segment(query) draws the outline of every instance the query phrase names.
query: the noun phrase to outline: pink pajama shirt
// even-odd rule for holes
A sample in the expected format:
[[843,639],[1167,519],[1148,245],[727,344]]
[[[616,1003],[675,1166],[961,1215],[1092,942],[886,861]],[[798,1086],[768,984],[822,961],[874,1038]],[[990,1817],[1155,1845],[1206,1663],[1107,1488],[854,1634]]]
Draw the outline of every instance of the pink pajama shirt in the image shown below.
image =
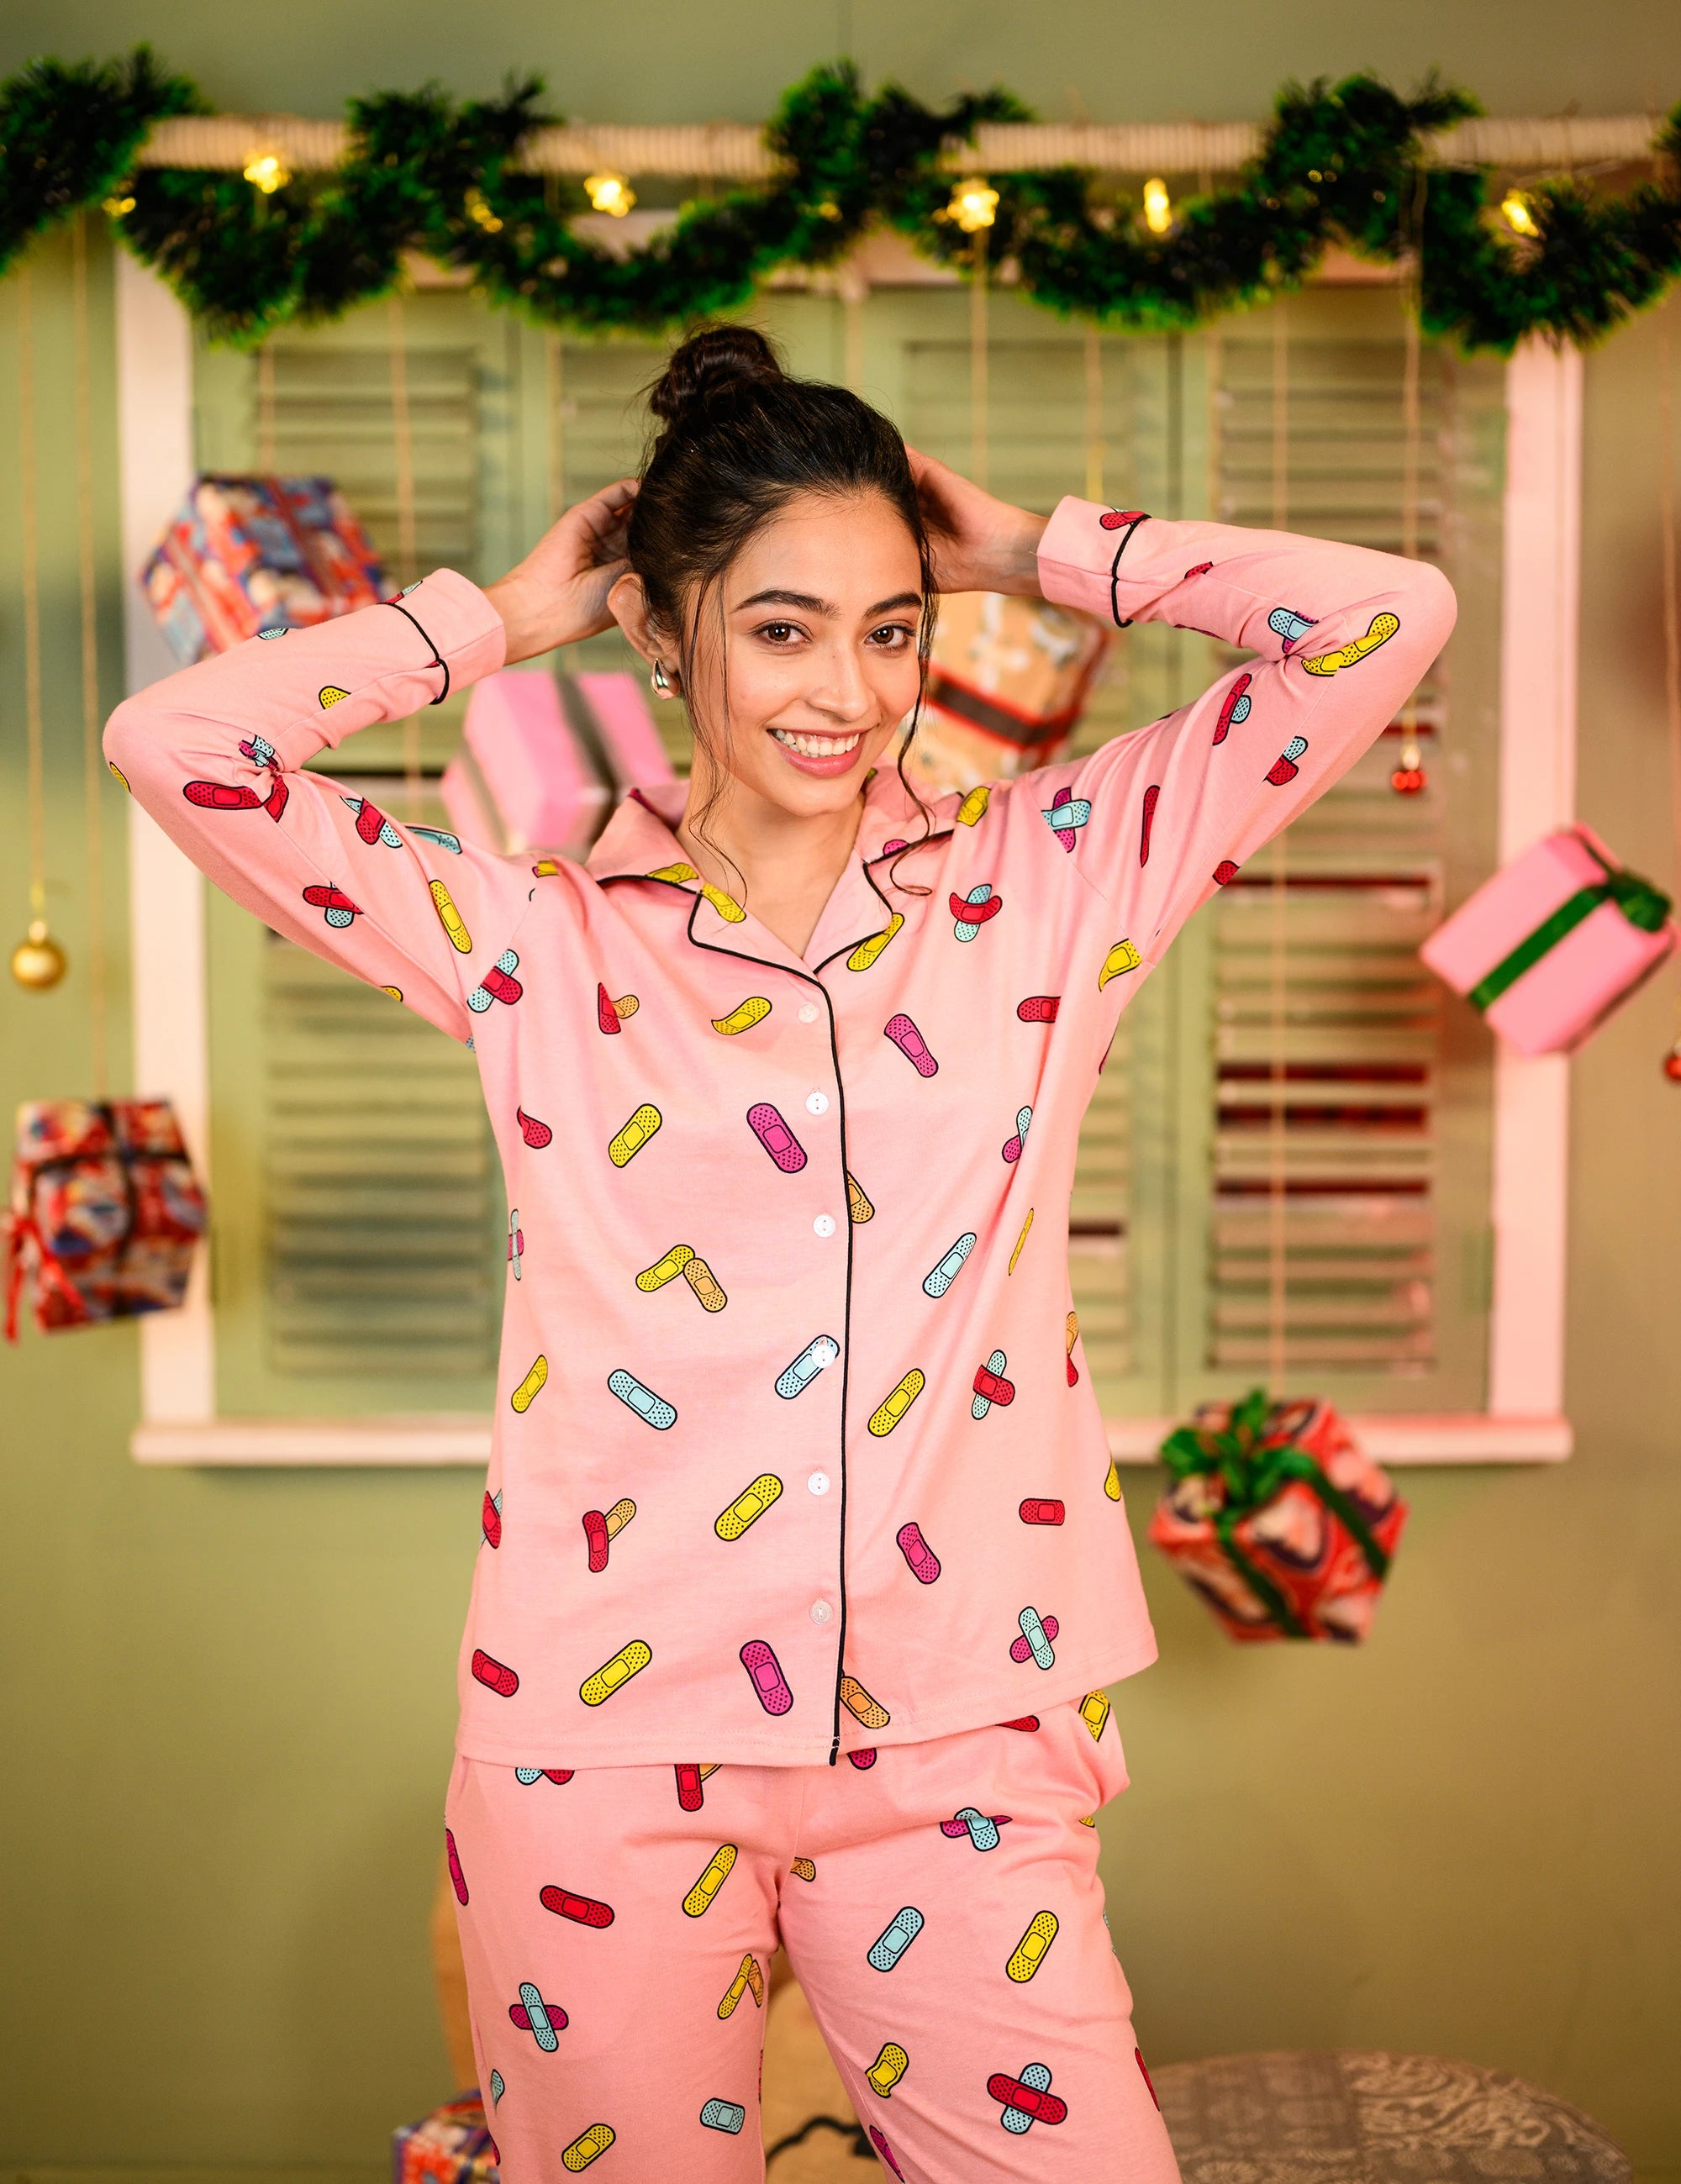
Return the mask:
[[[440,571],[398,601],[206,660],[127,700],[107,730],[107,754],[165,831],[236,900],[474,1047],[524,1249],[506,1295],[493,1451],[462,1667],[455,1796],[518,1833],[516,1769],[646,1771],[704,1763],[767,1786],[760,1841],[779,1852],[774,1769],[834,1769],[824,1825],[900,1779],[941,1780],[936,1749],[1030,1713],[1049,1721],[1154,1657],[1116,1473],[1077,1340],[1066,1265],[1067,1212],[1081,1120],[1121,1011],[1190,913],[1381,733],[1452,627],[1453,593],[1436,570],[1362,549],[1198,521],[1167,522],[1066,499],[1039,551],[1045,596],[1100,614],[1199,628],[1258,655],[1188,706],[1082,759],[919,812],[886,767],[866,788],[857,846],[801,957],[690,868],[673,835],[682,788],[627,799],[585,865],[499,858],[440,831],[400,825],[302,765],[343,733],[408,712],[501,665],[502,625],[476,587]],[[468,1933],[482,2036],[518,1956]],[[958,2164],[937,2133],[906,2176],[1015,2175]],[[994,2164],[1067,2142],[1057,2129],[999,2130]],[[584,1893],[628,1900],[641,1885],[628,1858]],[[949,1846],[924,1813],[911,1863]]]

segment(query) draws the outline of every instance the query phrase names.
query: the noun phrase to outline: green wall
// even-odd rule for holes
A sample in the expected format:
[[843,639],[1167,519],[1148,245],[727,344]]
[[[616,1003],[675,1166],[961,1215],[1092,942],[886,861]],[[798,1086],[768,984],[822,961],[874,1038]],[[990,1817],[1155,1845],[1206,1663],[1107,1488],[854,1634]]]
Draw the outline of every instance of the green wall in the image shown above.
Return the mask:
[[[1656,1066],[1676,1028],[1672,978],[1625,1010],[1575,1064],[1569,1396],[1580,1449],[1566,1467],[1408,1474],[1413,1521],[1373,1642],[1364,1652],[1232,1649],[1147,1550],[1163,1662],[1115,1694],[1136,1786],[1103,1823],[1112,1919],[1152,2059],[1270,2045],[1378,2044],[1457,2054],[1530,2075],[1594,2110],[1634,2150],[1643,2181],[1681,2176],[1677,1663],[1681,1607],[1672,1574],[1681,1508],[1671,1420],[1681,1408],[1673,1240],[1681,1230],[1681,1095]],[[0,1591],[8,1784],[0,1808],[8,1937],[0,1997],[0,2158],[15,2174],[294,2170],[371,2180],[389,2127],[448,2090],[423,1943],[452,1721],[451,1667],[477,1526],[470,1474],[142,1472],[125,1452],[138,1396],[132,1334],[93,1329],[0,1354]],[[1473,83],[1496,112],[1628,109],[1681,96],[1681,19],[1670,6],[1602,6],[1589,33],[1563,6],[1420,7],[1375,21],[1329,3],[1257,10],[1214,0],[1174,10],[1171,36],[1136,8],[1068,4],[1046,25],[983,5],[645,8],[634,49],[604,14],[511,4],[496,11],[293,7],[272,25],[184,0],[169,8],[13,0],[0,32],[0,70],[36,49],[108,52],[146,34],[224,103],[329,112],[350,89],[438,74],[461,89],[489,89],[506,66],[545,66],[561,103],[602,120],[760,114],[783,81],[842,44],[926,94],[1001,74],[1055,114],[1081,98],[1094,117],[1256,114],[1281,76],[1371,64],[1406,79],[1432,60]],[[1647,320],[1589,364],[1580,809],[1624,855],[1667,883],[1676,866],[1668,833],[1654,464],[1659,327]],[[85,963],[65,252],[38,254],[45,625],[54,924]],[[22,745],[15,403],[17,283],[0,292],[0,940],[22,928]],[[86,993],[75,979],[47,998],[0,985],[0,1106],[87,1086]],[[108,702],[120,661],[106,274],[95,279],[96,409]],[[119,1003],[125,948],[122,800],[109,789],[100,818]],[[1138,1472],[1129,1498],[1142,1526],[1152,1481]]]

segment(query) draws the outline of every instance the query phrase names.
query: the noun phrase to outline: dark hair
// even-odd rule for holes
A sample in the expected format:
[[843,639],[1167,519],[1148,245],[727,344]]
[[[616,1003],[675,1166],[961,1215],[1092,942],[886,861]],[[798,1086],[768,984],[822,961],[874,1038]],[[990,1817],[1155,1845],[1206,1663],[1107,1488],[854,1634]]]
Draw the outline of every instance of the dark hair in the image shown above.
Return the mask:
[[[790,376],[767,337],[749,326],[730,324],[702,330],[683,341],[646,396],[662,426],[647,454],[628,526],[628,563],[642,582],[653,621],[674,638],[695,735],[711,750],[719,725],[699,721],[691,699],[695,640],[705,600],[752,537],[798,493],[880,493],[902,518],[918,552],[924,601],[917,649],[925,675],[936,610],[930,546],[903,440],[891,421],[856,394],[832,384]],[[903,775],[903,762],[919,716],[920,693],[898,755],[899,776],[929,823],[927,809]]]

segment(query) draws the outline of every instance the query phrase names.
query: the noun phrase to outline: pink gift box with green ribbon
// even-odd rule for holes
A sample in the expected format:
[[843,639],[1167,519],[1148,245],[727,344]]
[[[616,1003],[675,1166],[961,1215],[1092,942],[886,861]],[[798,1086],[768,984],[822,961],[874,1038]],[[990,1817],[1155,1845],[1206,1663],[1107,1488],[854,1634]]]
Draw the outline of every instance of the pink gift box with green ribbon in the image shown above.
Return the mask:
[[1630,996],[1673,951],[1677,938],[1669,899],[1650,883],[1622,868],[1590,829],[1579,822],[1545,837],[1487,882],[1429,938],[1419,951],[1427,966],[1480,1010],[1493,1029],[1526,1056],[1567,1051],[1582,1044],[1612,1010]]

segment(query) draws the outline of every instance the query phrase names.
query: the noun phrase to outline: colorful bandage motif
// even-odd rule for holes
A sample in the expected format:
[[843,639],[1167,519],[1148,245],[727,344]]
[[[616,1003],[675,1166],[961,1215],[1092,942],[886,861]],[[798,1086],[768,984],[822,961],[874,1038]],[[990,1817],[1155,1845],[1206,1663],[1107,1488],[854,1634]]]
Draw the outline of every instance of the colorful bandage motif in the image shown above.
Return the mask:
[[1400,630],[1399,618],[1393,612],[1382,611],[1374,616],[1364,635],[1332,650],[1313,656],[1304,656],[1301,664],[1305,672],[1319,677],[1327,677],[1354,666],[1389,640]]
[[1048,2090],[1053,2075],[1047,2066],[1036,2062],[1025,2064],[1018,2074],[994,2073],[987,2080],[988,2094],[1003,2104],[1000,2120],[1006,2130],[1017,2134],[1025,2133],[1036,2121],[1053,2126],[1060,2123],[1067,2114],[1066,2103]]
[[896,2042],[889,2041],[883,2043],[874,2063],[868,2069],[865,2075],[873,2089],[883,2098],[890,2098],[893,2088],[903,2078],[909,2065],[909,2057],[905,2048]]
[[1057,1636],[1059,1625],[1054,1614],[1041,1618],[1036,1609],[1029,1606],[1021,1610],[1019,1620],[1020,1635],[1012,1641],[1009,1650],[1012,1661],[1023,1665],[1031,1658],[1042,1670],[1054,1665],[1054,1654],[1051,1642]]
[[1058,1919],[1048,1908],[1035,1914],[1005,1966],[1007,1975],[1014,1981],[1025,1984],[1034,1977],[1058,1931]]
[[710,1907],[734,1866],[739,1854],[737,1845],[726,1842],[718,1847],[694,1884],[682,1899],[682,1908],[686,1915],[695,1919],[702,1916]]
[[1070,788],[1064,786],[1054,792],[1052,806],[1042,810],[1042,815],[1066,852],[1072,854],[1076,847],[1080,831],[1090,822],[1093,806],[1089,800],[1075,797]]
[[924,1914],[914,1907],[902,1908],[867,1952],[867,1960],[873,1968],[883,1973],[891,1972],[925,1925]]
[[960,944],[974,940],[984,925],[991,922],[1003,908],[1002,899],[996,895],[991,884],[983,883],[971,888],[965,897],[952,893],[949,899],[950,911],[955,921],[954,933]]

